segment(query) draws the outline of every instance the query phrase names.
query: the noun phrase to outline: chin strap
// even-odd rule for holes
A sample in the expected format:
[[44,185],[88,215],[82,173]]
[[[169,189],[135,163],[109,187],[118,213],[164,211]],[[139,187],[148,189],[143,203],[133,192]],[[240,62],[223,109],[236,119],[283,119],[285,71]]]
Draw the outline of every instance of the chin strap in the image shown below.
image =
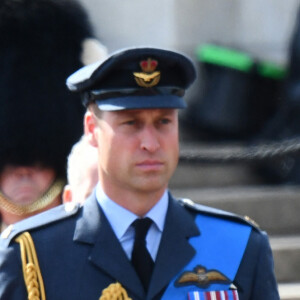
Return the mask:
[[46,300],[45,290],[42,275],[40,269],[38,260],[34,244],[31,235],[27,232],[25,232],[19,236],[15,239],[20,245],[21,256],[22,264],[23,275],[28,295],[28,300]]
[[44,208],[53,202],[53,201],[62,191],[65,185],[65,181],[60,179],[56,179],[47,191],[40,197],[32,203],[23,205],[18,204],[18,205],[9,200],[0,191],[0,207],[7,211],[7,212],[11,213],[15,215],[23,215],[35,212]]

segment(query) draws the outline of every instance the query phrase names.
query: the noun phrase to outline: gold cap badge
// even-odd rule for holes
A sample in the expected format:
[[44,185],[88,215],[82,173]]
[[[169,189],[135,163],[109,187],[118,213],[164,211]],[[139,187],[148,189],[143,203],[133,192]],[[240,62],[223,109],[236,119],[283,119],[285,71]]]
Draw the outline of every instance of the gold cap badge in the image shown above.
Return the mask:
[[134,72],[135,80],[136,82],[139,86],[147,88],[152,87],[158,84],[160,80],[160,71],[155,71],[157,67],[158,63],[157,61],[150,58],[147,59],[140,62],[140,66],[143,72]]

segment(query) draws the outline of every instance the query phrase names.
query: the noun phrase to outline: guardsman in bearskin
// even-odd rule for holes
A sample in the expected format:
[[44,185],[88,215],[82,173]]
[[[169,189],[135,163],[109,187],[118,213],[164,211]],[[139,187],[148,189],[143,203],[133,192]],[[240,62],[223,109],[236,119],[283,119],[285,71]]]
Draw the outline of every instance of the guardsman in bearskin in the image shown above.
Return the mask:
[[146,47],[126,49],[112,55],[104,61],[82,68],[67,79],[69,90],[81,93],[88,110],[85,116],[85,126],[90,144],[98,149],[98,167],[99,181],[91,196],[82,205],[66,204],[20,222],[3,232],[0,244],[0,298],[8,300],[26,299],[27,295],[35,295],[37,299],[121,299],[143,300],[166,299],[228,299],[251,300],[279,300],[273,265],[273,259],[267,235],[254,224],[248,220],[233,214],[196,204],[191,200],[174,198],[168,188],[168,183],[177,166],[179,153],[178,130],[178,110],[186,106],[183,96],[196,77],[195,69],[190,59],[179,53],[167,50]]
[[99,59],[100,52],[92,33],[92,29],[85,11],[79,3],[71,0],[2,0],[0,6],[0,90],[1,94],[0,101],[0,216],[1,232],[8,225],[49,208],[61,204],[61,193],[65,183],[65,172],[66,158],[72,146],[82,134],[82,120],[85,109],[80,103],[78,96],[70,93],[64,83],[68,75],[84,65],[93,53]]

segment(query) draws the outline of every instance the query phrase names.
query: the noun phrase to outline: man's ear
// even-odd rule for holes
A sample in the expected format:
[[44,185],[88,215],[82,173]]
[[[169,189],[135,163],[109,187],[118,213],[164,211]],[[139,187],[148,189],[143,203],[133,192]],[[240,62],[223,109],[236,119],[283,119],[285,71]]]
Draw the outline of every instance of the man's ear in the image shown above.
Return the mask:
[[96,137],[95,136],[96,122],[95,118],[92,112],[91,111],[87,111],[85,114],[84,119],[84,133],[87,137],[88,142],[93,146],[96,147],[98,146]]
[[66,185],[64,188],[62,196],[63,202],[64,203],[71,202],[72,200],[72,193],[70,185]]

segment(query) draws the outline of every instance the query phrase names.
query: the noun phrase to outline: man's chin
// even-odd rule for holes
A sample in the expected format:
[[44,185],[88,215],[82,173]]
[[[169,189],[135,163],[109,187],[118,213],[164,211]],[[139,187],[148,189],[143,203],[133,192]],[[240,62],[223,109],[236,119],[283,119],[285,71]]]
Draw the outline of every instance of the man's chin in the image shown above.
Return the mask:
[[167,184],[165,180],[157,179],[151,178],[153,179],[143,180],[145,181],[140,181],[137,187],[137,190],[139,190],[143,192],[150,193],[157,192],[155,191],[165,190],[167,186]]

